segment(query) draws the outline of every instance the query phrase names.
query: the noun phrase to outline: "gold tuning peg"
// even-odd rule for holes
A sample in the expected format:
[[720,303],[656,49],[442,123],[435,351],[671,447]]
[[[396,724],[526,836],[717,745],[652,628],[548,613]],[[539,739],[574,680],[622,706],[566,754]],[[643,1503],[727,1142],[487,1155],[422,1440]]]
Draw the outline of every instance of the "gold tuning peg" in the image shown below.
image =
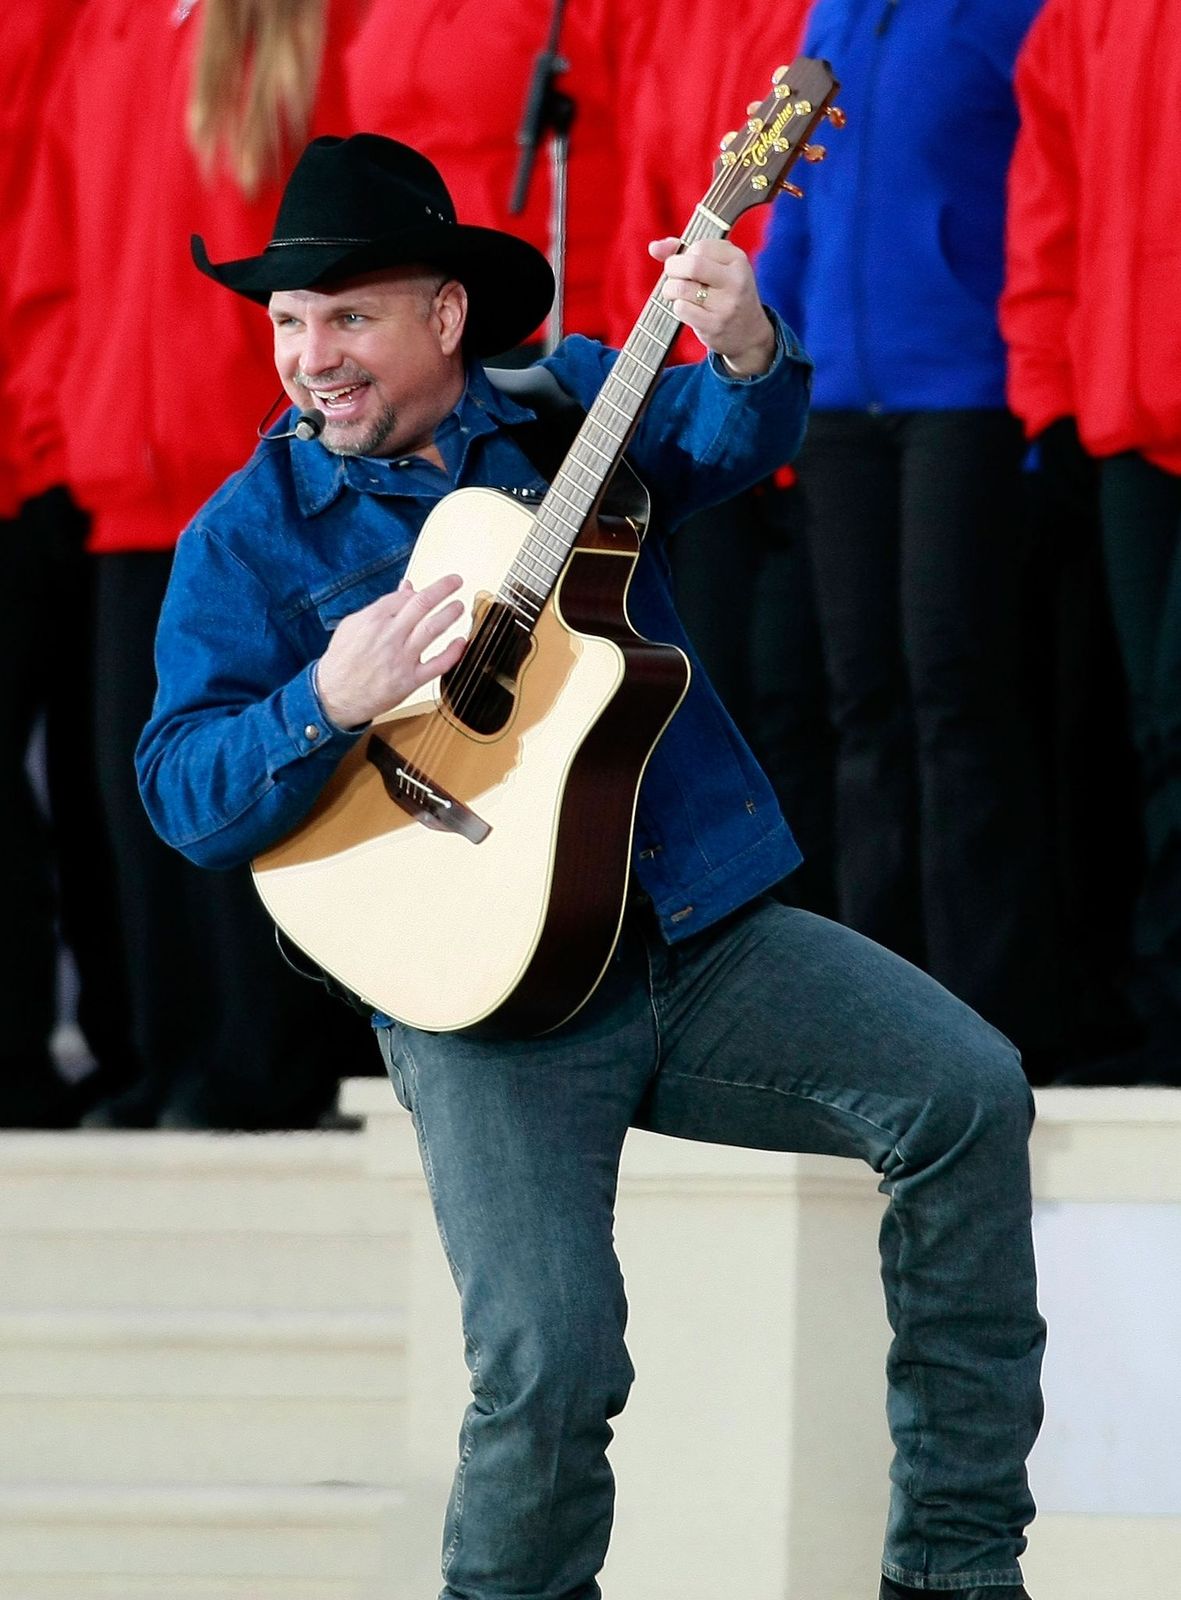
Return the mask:
[[847,123],[847,117],[841,108],[835,105],[826,106],[824,115],[835,128],[844,128]]
[[726,151],[737,137],[737,130],[731,130],[723,136],[720,142],[720,149]]
[[783,83],[789,70],[789,65],[780,65],[772,75],[771,81],[775,86]]
[[760,108],[763,102],[759,99],[755,99],[750,102],[746,108],[748,116],[753,116]]
[[827,153],[826,147],[821,145],[805,144],[801,147],[801,153],[808,162],[816,163],[824,160]]
[[794,183],[784,179],[779,186],[782,192],[790,195],[795,198],[800,199],[804,198],[804,191]]

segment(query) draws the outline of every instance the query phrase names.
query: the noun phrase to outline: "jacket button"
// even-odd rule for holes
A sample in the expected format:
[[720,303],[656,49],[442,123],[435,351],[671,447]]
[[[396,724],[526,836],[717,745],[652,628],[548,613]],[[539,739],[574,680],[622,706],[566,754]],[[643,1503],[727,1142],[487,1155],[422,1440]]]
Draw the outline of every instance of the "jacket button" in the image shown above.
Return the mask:
[[310,742],[316,741],[320,735],[320,730],[318,726],[314,724],[307,724],[304,729],[304,737]]

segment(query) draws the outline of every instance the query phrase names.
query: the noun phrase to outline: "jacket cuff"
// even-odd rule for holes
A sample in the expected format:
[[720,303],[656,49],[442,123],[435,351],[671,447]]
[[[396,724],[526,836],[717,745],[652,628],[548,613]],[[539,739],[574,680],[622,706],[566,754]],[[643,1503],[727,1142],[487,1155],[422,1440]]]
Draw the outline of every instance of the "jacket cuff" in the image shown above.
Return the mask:
[[775,335],[775,351],[771,362],[766,371],[760,374],[741,375],[731,372],[724,357],[711,351],[707,359],[711,368],[722,381],[732,385],[743,386],[758,383],[775,375],[786,360],[798,360],[811,365],[810,360],[791,331],[772,308],[764,304],[764,309],[772,325]]
[[350,746],[364,728],[342,729],[329,719],[323,708],[315,688],[315,661],[290,681],[281,694],[279,708],[282,727],[290,750],[299,758],[316,755],[325,750],[331,751],[338,759]]

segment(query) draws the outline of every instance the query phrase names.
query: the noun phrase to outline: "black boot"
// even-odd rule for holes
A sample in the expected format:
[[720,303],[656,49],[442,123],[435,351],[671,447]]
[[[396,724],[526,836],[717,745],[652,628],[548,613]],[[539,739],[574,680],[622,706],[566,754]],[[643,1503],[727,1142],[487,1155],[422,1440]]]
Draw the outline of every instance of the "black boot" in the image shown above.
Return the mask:
[[920,1589],[901,1585],[883,1576],[878,1600],[1030,1600],[1024,1585],[994,1587],[977,1586],[952,1590],[934,1589]]

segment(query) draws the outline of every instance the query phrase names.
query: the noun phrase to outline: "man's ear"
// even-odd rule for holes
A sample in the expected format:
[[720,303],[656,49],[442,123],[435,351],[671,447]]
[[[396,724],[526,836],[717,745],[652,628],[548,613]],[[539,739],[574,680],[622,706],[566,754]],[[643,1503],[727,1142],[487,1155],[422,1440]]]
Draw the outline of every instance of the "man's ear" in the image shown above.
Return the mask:
[[468,299],[465,287],[457,280],[453,279],[444,284],[436,294],[434,309],[439,321],[441,347],[445,355],[450,355],[460,348],[468,310]]

